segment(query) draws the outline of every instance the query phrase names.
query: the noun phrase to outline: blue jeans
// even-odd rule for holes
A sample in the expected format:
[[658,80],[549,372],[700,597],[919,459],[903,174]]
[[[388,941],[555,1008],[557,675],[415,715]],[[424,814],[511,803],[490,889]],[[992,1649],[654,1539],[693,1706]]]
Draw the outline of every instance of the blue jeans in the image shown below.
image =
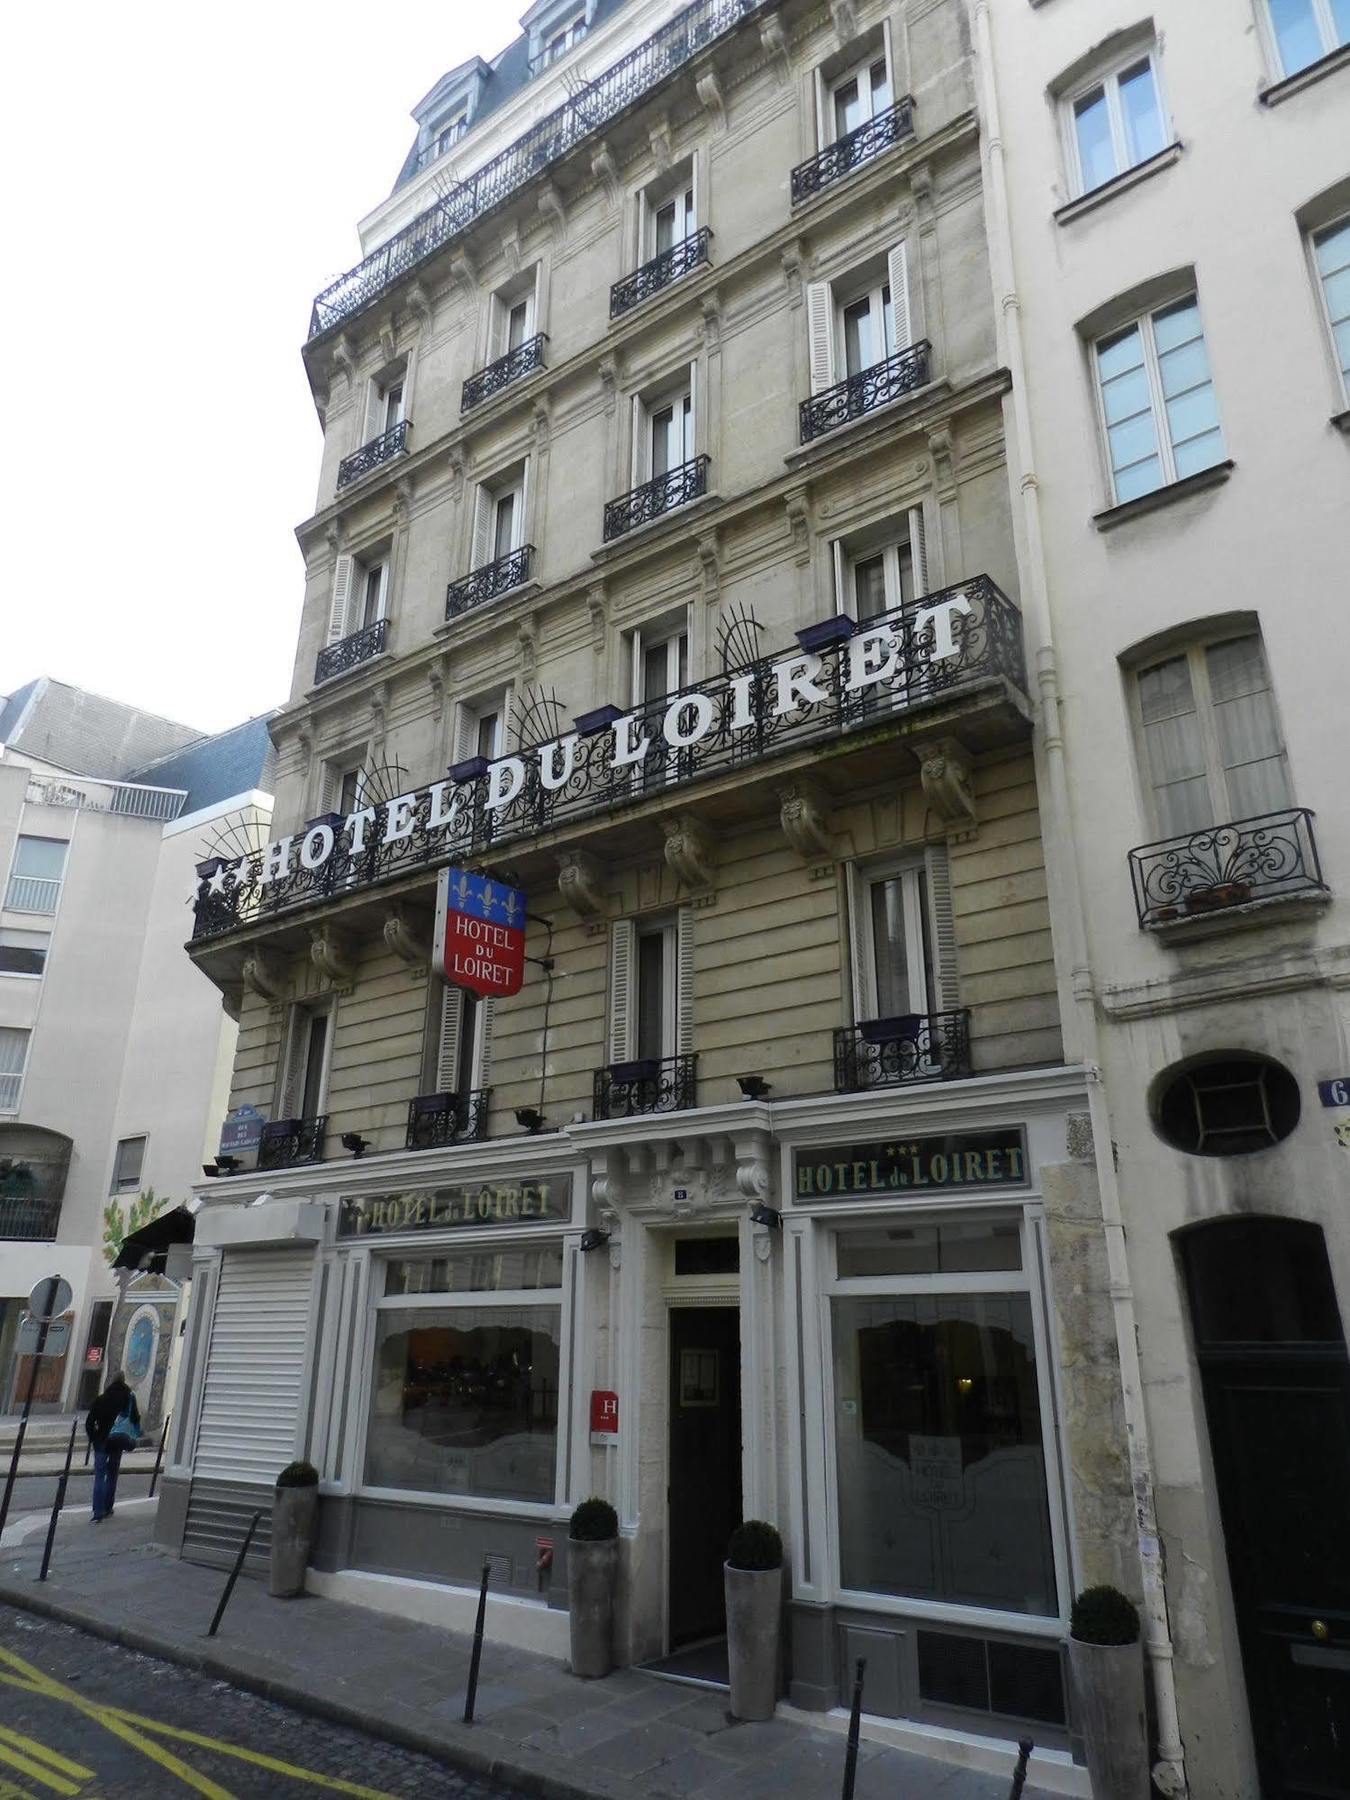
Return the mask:
[[111,1441],[101,1448],[95,1448],[93,1453],[94,1473],[92,1500],[93,1518],[97,1521],[113,1513],[117,1482],[123,1448],[119,1442]]

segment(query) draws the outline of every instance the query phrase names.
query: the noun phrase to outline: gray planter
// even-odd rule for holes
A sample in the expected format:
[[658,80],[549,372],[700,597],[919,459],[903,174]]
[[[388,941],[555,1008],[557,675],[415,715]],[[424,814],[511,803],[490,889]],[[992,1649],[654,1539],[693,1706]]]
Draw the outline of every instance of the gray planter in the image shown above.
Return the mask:
[[1096,1645],[1069,1638],[1069,1652],[1076,1706],[1076,1723],[1082,1734],[1094,1800],[1149,1800],[1150,1786],[1142,1645]]
[[613,1606],[617,1572],[618,1540],[588,1541],[568,1539],[568,1591],[571,1669],[575,1675],[588,1679],[607,1677],[613,1667]]
[[781,1687],[782,1667],[782,1569],[746,1570],[724,1565],[730,1688],[730,1712],[740,1720],[766,1720],[772,1718]]
[[293,1597],[304,1593],[306,1571],[314,1539],[319,1497],[317,1485],[275,1488],[272,1515],[269,1593],[276,1597]]

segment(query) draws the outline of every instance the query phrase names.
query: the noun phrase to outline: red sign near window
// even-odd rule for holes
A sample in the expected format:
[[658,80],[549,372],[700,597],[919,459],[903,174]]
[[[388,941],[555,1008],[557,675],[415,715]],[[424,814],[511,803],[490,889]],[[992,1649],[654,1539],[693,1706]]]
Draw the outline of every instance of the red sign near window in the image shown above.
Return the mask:
[[526,894],[487,877],[451,868],[440,872],[435,935],[433,946],[433,969],[449,983],[484,997],[514,995],[523,985],[525,950]]
[[591,1397],[590,1429],[593,1435],[618,1435],[618,1396],[616,1392],[607,1390],[593,1390]]

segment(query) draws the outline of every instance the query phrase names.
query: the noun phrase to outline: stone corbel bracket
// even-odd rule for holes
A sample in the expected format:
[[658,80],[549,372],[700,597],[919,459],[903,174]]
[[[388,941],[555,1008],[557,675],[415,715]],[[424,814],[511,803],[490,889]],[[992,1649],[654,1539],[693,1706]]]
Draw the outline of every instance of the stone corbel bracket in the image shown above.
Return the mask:
[[386,364],[394,361],[397,355],[397,339],[392,316],[381,321],[378,328],[379,343],[382,360]]
[[450,274],[455,283],[462,291],[465,298],[477,299],[479,286],[479,277],[475,263],[465,248],[461,247],[453,251],[450,263]]
[[538,211],[551,227],[557,241],[561,242],[565,234],[567,222],[567,212],[561,193],[553,181],[547,180],[542,184],[538,199]]
[[350,940],[332,924],[325,923],[310,927],[310,958],[313,965],[325,978],[337,985],[349,985],[354,978],[355,966],[354,950]]
[[404,295],[404,303],[420,331],[429,331],[432,323],[433,311],[430,297],[420,283],[415,281],[409,286]]
[[953,738],[940,738],[915,747],[920,760],[921,783],[927,804],[949,830],[961,832],[974,830],[978,823],[971,779],[971,763],[968,751]]
[[790,50],[781,21],[775,13],[761,21],[760,30],[761,43],[767,56],[771,59],[780,83],[789,80],[791,75]]
[[818,784],[807,777],[799,777],[778,791],[781,828],[791,847],[809,862],[833,855],[832,807],[829,798]]
[[268,953],[258,948],[244,960],[241,969],[241,978],[244,986],[268,1002],[275,1002],[282,998],[287,985],[283,969]]
[[604,887],[604,867],[596,857],[583,850],[563,851],[559,857],[558,889],[563,900],[579,916],[585,918],[603,917],[607,909]]
[[592,157],[592,173],[601,184],[607,204],[612,208],[619,203],[621,191],[621,178],[619,168],[609,143],[601,143]]
[[859,30],[855,0],[830,0],[830,10],[832,20],[840,48],[844,48],[859,36]]
[[692,889],[707,889],[713,885],[715,868],[715,849],[712,838],[700,820],[690,813],[678,813],[661,821],[665,837],[664,852],[666,862],[682,883]]
[[714,120],[719,123],[725,118],[725,102],[720,82],[715,69],[709,67],[696,77],[695,86],[698,98],[703,107]]
[[736,1134],[733,1141],[735,1158],[735,1177],[737,1190],[746,1200],[755,1203],[766,1201],[772,1196],[773,1188],[772,1153],[768,1133],[760,1128]]
[[430,960],[430,947],[411,927],[400,906],[394,905],[387,913],[382,926],[382,937],[387,948],[402,961],[412,967],[426,969]]

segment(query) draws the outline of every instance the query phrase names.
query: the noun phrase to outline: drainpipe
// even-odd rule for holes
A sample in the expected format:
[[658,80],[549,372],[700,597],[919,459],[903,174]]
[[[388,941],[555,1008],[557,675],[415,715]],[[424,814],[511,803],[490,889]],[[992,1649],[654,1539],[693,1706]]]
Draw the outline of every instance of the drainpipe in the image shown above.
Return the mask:
[[1187,1793],[1162,1556],[1157,1524],[1152,1460],[1138,1349],[1137,1328],[1108,1107],[1100,1072],[1100,1036],[1087,942],[1078,857],[1072,829],[1056,660],[1053,645],[1020,316],[1010,224],[989,0],[974,0],[975,58],[983,126],[982,153],[996,330],[1004,363],[1010,371],[1015,463],[1012,471],[1022,502],[1026,549],[1022,608],[1034,630],[1044,769],[1049,790],[1051,831],[1060,902],[1056,931],[1066,949],[1072,1000],[1065,1017],[1066,1053],[1074,1052],[1088,1068],[1088,1092],[1134,1501],[1143,1597],[1143,1635],[1155,1702],[1159,1756],[1151,1774],[1161,1793],[1173,1800]]

